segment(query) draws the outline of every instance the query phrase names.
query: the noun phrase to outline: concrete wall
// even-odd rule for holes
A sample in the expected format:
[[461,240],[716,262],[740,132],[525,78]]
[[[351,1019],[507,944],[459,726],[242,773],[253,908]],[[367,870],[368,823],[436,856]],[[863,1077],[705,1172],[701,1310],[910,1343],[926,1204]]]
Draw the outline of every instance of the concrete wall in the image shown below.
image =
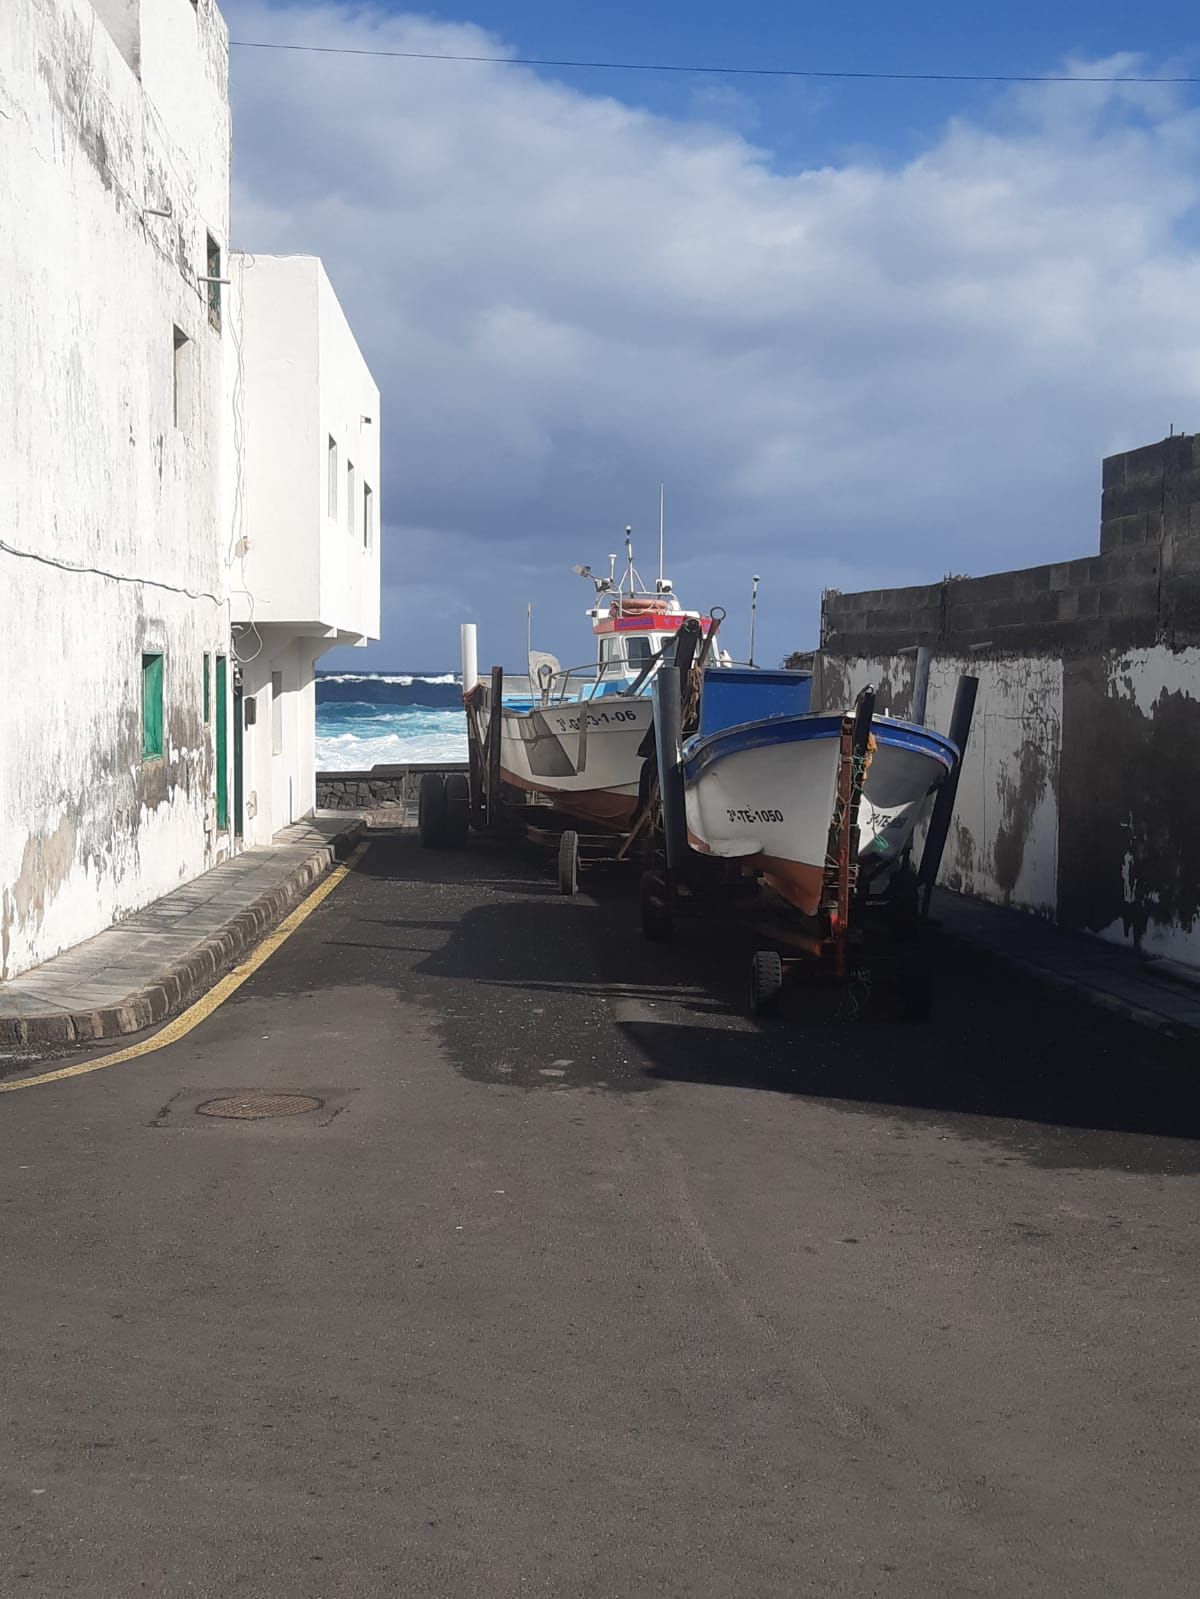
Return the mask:
[[[244,732],[245,843],[268,844],[276,831],[312,811],[315,803],[315,661],[334,645],[359,644],[380,633],[379,394],[319,259],[236,254],[233,261],[229,414],[236,451],[227,488],[230,549],[238,573],[231,602],[245,697],[254,699],[256,719]],[[329,515],[328,437],[337,440],[336,515]],[[364,538],[364,487],[373,490],[374,520]],[[354,465],[354,500],[349,497],[349,463]]]
[[[237,356],[230,402],[245,443],[244,481],[236,485],[236,533],[249,542],[241,568],[243,594],[234,594],[234,621],[260,623],[307,627],[324,648],[378,637],[380,620],[379,445],[380,396],[319,259],[235,254],[233,269]],[[337,441],[336,515],[329,515],[328,438]],[[368,543],[363,538],[364,484],[373,491],[374,528]],[[354,505],[349,506],[349,463],[354,465]]]
[[[232,845],[215,827],[213,723],[202,720],[202,657],[229,651],[220,495],[222,334],[210,322],[204,286],[206,234],[227,240],[229,151],[226,32],[217,8],[163,0],[93,7],[89,0],[16,0],[0,7],[0,378],[0,558],[4,599],[0,647],[0,977],[24,970],[197,874]],[[165,654],[164,755],[145,762],[141,747],[141,653]],[[174,329],[185,335],[176,426]]]
[[814,705],[846,705],[868,680],[879,685],[881,707],[908,714],[918,643],[934,650],[927,720],[946,731],[959,673],[980,678],[976,718],[941,877],[946,885],[1155,953],[1200,966],[1200,834],[1195,827],[1195,796],[1200,790],[1200,439],[1184,435],[1104,462],[1100,554],[1076,561],[911,589],[825,595]]

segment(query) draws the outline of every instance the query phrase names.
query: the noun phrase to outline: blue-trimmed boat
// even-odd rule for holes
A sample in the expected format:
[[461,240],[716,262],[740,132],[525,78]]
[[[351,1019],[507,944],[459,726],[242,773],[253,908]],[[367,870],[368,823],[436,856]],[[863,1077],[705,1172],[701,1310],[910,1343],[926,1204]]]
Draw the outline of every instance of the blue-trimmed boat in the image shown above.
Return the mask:
[[[806,673],[727,668],[704,674],[699,731],[683,747],[684,797],[690,845],[700,853],[740,861],[806,915],[815,914],[819,901],[837,785],[843,713],[814,713],[809,710],[810,678]],[[932,797],[959,757],[951,740],[918,724],[879,715],[874,718],[859,816],[860,857],[885,865],[900,859]]]

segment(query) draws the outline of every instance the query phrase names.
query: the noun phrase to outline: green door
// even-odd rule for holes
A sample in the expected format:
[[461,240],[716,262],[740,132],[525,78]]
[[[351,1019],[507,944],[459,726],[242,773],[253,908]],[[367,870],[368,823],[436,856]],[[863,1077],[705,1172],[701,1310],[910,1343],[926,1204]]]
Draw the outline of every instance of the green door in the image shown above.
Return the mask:
[[244,710],[243,689],[236,672],[233,693],[233,828],[235,839],[243,837],[243,811],[244,805],[243,782],[243,747]]
[[228,732],[227,657],[218,654],[216,662],[216,752],[217,770],[216,779],[217,825],[219,831],[228,828],[228,762],[227,739]]

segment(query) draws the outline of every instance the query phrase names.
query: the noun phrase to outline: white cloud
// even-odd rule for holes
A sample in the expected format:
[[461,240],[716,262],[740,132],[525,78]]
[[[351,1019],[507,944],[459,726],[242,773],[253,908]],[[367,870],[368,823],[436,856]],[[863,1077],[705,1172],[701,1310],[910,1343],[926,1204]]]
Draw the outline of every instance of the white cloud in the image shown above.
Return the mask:
[[[321,253],[384,392],[391,596],[383,658],[395,666],[452,660],[458,613],[431,617],[428,594],[441,593],[489,619],[506,645],[521,639],[526,598],[566,610],[546,642],[566,656],[583,655],[567,564],[606,552],[626,519],[643,523],[648,555],[659,476],[667,479],[677,583],[695,601],[740,605],[752,565],[767,579],[764,635],[774,651],[813,640],[820,585],[875,586],[1089,552],[1096,538],[1099,455],[1200,423],[1200,261],[1192,233],[1200,120],[1170,89],[1028,86],[996,100],[986,122],[952,120],[930,146],[902,165],[859,155],[841,164],[787,173],[699,102],[696,122],[673,121],[509,67],[235,51],[236,243]],[[371,10],[241,1],[226,5],[234,37],[500,55],[505,45],[482,30]],[[426,595],[422,606],[405,599],[402,566]]]

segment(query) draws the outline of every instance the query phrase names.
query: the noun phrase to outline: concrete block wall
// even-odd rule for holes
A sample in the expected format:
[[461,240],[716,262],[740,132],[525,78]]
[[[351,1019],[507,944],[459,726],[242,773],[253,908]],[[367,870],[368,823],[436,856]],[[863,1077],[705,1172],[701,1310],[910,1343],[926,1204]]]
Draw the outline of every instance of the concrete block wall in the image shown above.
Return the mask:
[[935,585],[845,595],[829,590],[822,605],[822,644],[843,656],[893,651],[919,644],[968,650],[989,646],[1002,651],[1066,652],[1142,648],[1162,642],[1179,649],[1200,643],[1200,435],[1177,435],[1143,448],[1110,458],[1103,463],[1100,553],[1073,560],[979,577],[950,576]]
[[1100,554],[1062,563],[921,587],[825,597],[813,705],[830,708],[848,703],[867,681],[878,685],[881,707],[903,716],[910,710],[915,644],[934,649],[927,720],[945,730],[958,674],[968,672],[981,680],[976,720],[941,876],[947,886],[1200,967],[1200,832],[1194,824],[1195,795],[1200,789],[1200,437],[1177,436],[1104,462]]

